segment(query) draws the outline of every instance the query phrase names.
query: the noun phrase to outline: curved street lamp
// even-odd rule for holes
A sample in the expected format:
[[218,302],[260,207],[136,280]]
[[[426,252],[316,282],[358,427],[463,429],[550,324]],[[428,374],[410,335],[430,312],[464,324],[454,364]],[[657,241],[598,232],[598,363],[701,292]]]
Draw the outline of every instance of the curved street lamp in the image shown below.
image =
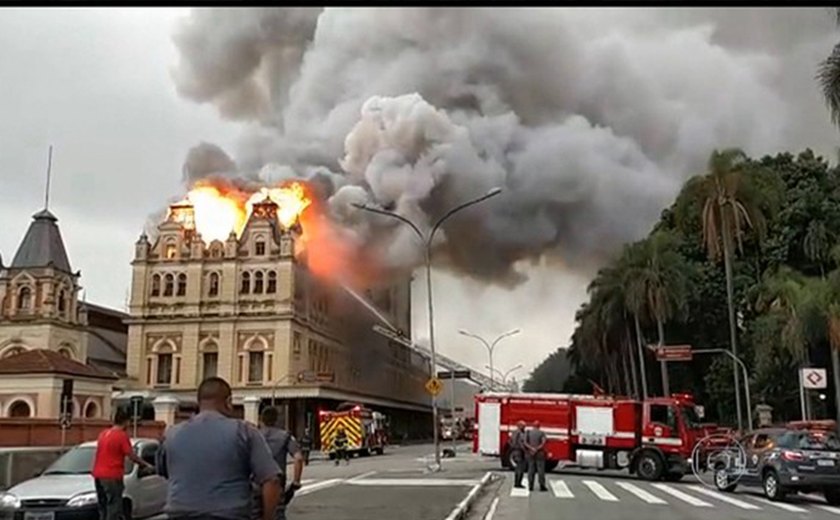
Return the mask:
[[507,383],[507,379],[510,374],[515,371],[519,369],[523,368],[523,364],[520,363],[505,372],[501,372],[499,369],[492,368],[488,365],[484,365],[492,372],[490,373],[494,372],[500,375],[501,377],[500,379],[503,385]]
[[[449,210],[432,225],[430,232],[424,234],[417,225],[407,218],[394,212],[363,204],[351,203],[356,208],[373,213],[394,218],[409,226],[423,245],[427,287],[429,337],[431,356],[431,377],[434,377],[437,369],[435,344],[432,283],[431,275],[432,249],[433,240],[436,233],[445,221],[460,211],[500,194],[503,189],[495,187],[482,196],[463,203]],[[440,459],[440,451],[437,396],[433,396],[432,400],[433,416],[433,429],[435,452],[435,470],[439,470],[441,466]],[[454,404],[454,371],[452,371],[452,378],[451,391],[453,395],[452,400]]]
[[479,341],[487,348],[489,356],[489,361],[491,384],[493,381],[493,351],[496,345],[503,339],[517,334],[522,331],[519,329],[515,329],[501,335],[495,339],[492,343],[488,343],[485,339],[475,334],[469,332],[463,329],[459,330],[459,334],[477,339]]

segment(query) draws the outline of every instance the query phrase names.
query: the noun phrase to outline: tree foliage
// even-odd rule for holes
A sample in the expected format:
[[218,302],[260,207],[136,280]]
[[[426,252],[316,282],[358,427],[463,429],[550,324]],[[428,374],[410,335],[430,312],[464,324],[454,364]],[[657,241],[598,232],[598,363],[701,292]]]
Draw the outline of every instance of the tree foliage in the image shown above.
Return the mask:
[[[657,342],[661,331],[669,344],[686,343],[698,348],[730,349],[726,268],[720,260],[726,252],[726,237],[731,238],[731,303],[739,356],[748,365],[753,404],[763,401],[774,407],[774,416],[780,420],[799,417],[796,365],[831,366],[832,347],[840,350],[840,193],[840,171],[807,149],[797,156],[786,153],[754,159],[735,149],[712,153],[705,174],[689,179],[645,239],[628,245],[599,271],[589,287],[589,297],[576,314],[576,327],[564,357],[556,352],[534,371],[525,388],[542,391],[566,387],[590,392],[590,380],[612,392],[640,396],[642,371],[637,346]],[[670,363],[671,391],[690,391],[699,397],[713,418],[732,425],[734,418],[732,361],[713,355],[696,357],[691,363]],[[650,394],[658,394],[659,365],[645,348],[645,374]],[[549,367],[568,362],[572,371],[559,373]],[[829,388],[827,410],[835,410],[835,393]]]

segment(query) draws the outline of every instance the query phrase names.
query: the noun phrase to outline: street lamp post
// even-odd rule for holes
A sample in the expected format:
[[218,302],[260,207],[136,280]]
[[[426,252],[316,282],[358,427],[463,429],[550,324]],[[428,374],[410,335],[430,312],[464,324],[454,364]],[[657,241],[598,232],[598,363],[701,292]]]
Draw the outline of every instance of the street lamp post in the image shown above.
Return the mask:
[[[435,222],[428,234],[424,234],[417,225],[407,218],[394,212],[369,206],[365,204],[351,204],[356,208],[366,211],[394,218],[408,225],[413,231],[424,247],[424,258],[426,277],[428,308],[428,323],[431,358],[431,376],[435,377],[437,368],[434,329],[433,300],[431,272],[432,254],[432,245],[435,234],[444,222],[461,210],[484,201],[501,193],[502,189],[497,187],[490,190],[484,195],[461,204],[451,209]],[[435,452],[435,470],[439,470],[441,466],[440,459],[440,451],[437,396],[432,396],[433,429]]]
[[515,335],[522,331],[519,329],[515,329],[499,336],[491,343],[489,343],[481,337],[475,334],[473,334],[465,330],[459,330],[459,334],[474,338],[481,342],[488,350],[491,382],[492,382],[494,376],[493,359],[493,351],[496,345],[504,338]]
[[520,363],[505,372],[501,372],[499,369],[492,368],[488,365],[484,366],[489,369],[491,373],[495,372],[501,376],[500,379],[503,385],[506,385],[508,376],[513,372],[523,367],[524,366]]

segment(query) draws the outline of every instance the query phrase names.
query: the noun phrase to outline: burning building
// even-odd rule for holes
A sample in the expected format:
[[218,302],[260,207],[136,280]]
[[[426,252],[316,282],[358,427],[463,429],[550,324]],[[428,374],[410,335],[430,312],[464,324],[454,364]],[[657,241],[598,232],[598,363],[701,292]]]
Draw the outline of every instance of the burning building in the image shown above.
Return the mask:
[[[372,332],[375,319],[343,285],[323,272],[326,266],[337,265],[341,259],[315,257],[336,254],[341,245],[318,243],[330,235],[316,226],[325,224],[318,203],[303,183],[295,182],[279,188],[245,189],[218,181],[194,186],[185,199],[171,205],[152,240],[143,232],[136,244],[131,288],[127,371],[134,387],[124,397],[140,393],[155,404],[155,412],[170,423],[194,406],[196,388],[205,377],[219,376],[232,383],[235,407],[244,418],[255,423],[260,409],[275,400],[284,407],[289,426],[299,434],[307,424],[314,427],[319,409],[332,409],[341,401],[358,401],[389,414],[395,434],[412,430],[420,434],[431,404],[422,387],[429,371],[428,360],[409,349]],[[410,279],[402,278],[395,283],[354,288],[352,292],[365,294],[392,324],[410,331]]]

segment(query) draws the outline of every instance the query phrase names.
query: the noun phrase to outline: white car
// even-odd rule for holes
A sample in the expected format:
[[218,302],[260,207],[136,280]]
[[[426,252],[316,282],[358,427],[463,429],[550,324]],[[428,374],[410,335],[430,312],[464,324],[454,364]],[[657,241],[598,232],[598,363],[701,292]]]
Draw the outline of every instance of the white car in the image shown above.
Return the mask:
[[[98,520],[99,516],[94,480],[91,474],[97,442],[87,442],[73,448],[59,458],[40,475],[20,483],[5,492],[0,492],[0,520]],[[130,461],[126,461],[125,468],[124,514],[126,519],[151,517],[162,513],[166,501],[167,481],[152,470],[145,470]],[[151,439],[132,439],[132,445],[136,453],[147,462],[154,464],[159,445],[158,441]]]

